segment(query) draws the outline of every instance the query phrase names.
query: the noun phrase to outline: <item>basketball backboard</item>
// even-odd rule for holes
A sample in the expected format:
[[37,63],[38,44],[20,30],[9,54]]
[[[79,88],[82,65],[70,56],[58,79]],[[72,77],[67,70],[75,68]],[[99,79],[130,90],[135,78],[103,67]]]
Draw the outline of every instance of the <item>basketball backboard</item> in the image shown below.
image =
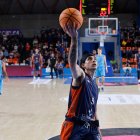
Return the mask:
[[103,35],[101,34],[110,35],[117,35],[118,33],[118,19],[116,18],[89,18],[89,22],[88,29],[89,35]]

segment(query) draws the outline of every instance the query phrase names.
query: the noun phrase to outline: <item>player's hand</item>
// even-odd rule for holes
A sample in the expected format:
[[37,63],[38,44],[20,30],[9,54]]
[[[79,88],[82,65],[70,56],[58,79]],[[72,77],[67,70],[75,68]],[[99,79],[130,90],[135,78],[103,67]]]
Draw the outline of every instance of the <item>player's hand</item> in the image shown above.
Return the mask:
[[64,26],[64,31],[72,38],[78,37],[77,36],[78,34],[77,29],[77,25],[74,23],[71,25],[66,24],[65,28]]

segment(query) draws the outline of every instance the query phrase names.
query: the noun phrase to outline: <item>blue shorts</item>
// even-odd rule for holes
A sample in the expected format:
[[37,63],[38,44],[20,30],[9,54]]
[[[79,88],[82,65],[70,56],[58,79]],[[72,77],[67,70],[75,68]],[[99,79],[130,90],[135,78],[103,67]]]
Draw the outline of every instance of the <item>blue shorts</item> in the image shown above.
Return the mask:
[[34,71],[39,71],[40,69],[40,64],[38,63],[37,62],[34,66]]
[[101,140],[101,136],[99,132],[98,126],[94,123],[93,124],[90,122],[85,122],[81,121],[83,122],[79,121],[77,122],[65,121],[63,124],[60,137],[61,137],[61,140]]
[[73,131],[69,139],[70,140],[101,140],[101,139],[98,128],[96,127],[89,128],[85,125],[75,125],[73,129]]
[[105,67],[98,67],[95,72],[95,76],[98,77],[106,76],[105,75]]

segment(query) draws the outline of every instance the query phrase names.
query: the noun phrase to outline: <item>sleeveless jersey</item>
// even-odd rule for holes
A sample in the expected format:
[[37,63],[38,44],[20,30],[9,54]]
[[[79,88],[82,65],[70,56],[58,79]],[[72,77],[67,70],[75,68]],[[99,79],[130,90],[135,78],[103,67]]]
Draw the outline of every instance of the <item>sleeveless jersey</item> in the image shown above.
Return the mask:
[[35,65],[36,64],[40,63],[40,54],[34,54],[34,59],[33,57],[34,60]]
[[96,55],[97,67],[97,68],[100,67],[105,67],[104,60],[104,55],[100,54],[102,55]]
[[66,117],[70,117],[68,118],[75,117],[82,118],[89,119],[87,120],[93,119],[94,115],[95,115],[96,107],[98,96],[98,89],[96,83],[94,79],[90,77],[86,74],[85,78],[80,87],[74,87],[71,85],[69,96],[68,111],[66,115]]

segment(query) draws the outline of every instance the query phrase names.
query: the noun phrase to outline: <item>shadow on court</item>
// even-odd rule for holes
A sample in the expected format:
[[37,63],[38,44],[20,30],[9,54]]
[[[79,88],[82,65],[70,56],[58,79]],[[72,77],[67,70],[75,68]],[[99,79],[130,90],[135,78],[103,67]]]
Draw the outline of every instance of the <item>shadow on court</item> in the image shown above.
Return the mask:
[[[114,128],[112,129],[102,129],[101,131],[103,136],[113,136],[128,135],[133,135],[140,136],[140,128]],[[59,136],[54,136],[56,137],[53,137],[47,140],[60,140]]]

